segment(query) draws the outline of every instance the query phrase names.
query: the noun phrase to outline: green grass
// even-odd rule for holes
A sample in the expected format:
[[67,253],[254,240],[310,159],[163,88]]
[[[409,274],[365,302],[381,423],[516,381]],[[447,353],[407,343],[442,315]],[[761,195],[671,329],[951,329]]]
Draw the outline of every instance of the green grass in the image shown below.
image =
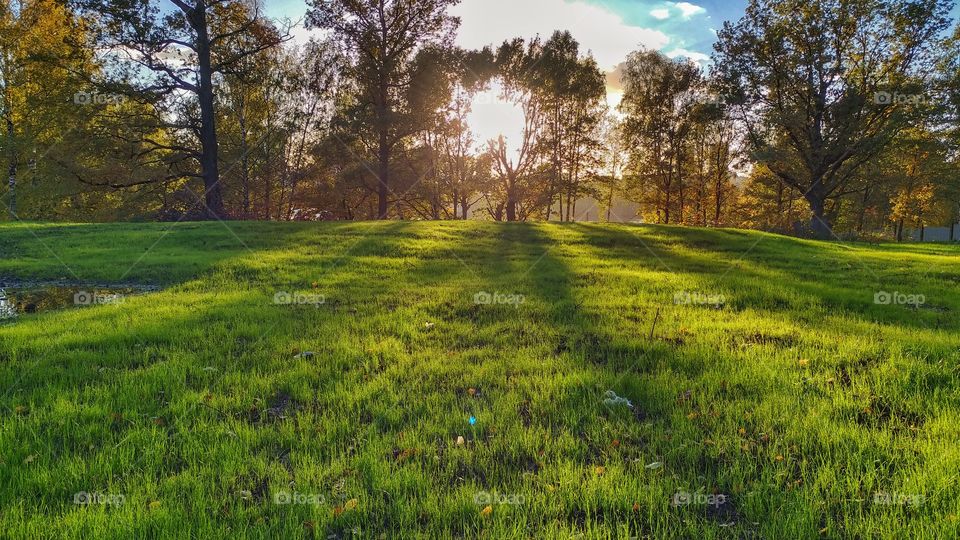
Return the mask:
[[[0,277],[21,279],[162,284],[165,290],[111,305],[29,315],[0,327],[0,531],[12,538],[451,538],[944,538],[960,536],[960,368],[960,251],[956,247],[819,243],[754,232],[637,226],[392,223],[342,224],[0,225]],[[873,303],[879,290],[927,296],[921,309]],[[274,305],[277,291],[326,295],[324,305]],[[723,307],[674,304],[681,290],[726,297]],[[525,296],[521,305],[481,305],[473,297],[482,291]],[[77,491],[124,498],[122,504],[74,504]],[[607,389],[633,402],[634,409],[602,403]],[[276,504],[283,492],[320,504]],[[483,491],[515,504],[477,504]],[[674,505],[676,493],[698,493],[692,505]],[[877,492],[906,504],[877,504]]]

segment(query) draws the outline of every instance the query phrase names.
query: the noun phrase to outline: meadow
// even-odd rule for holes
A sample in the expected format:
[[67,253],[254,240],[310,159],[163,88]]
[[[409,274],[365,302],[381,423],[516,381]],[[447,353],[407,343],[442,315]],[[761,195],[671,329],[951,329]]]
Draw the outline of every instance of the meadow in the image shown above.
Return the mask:
[[336,224],[0,224],[0,277],[4,283],[155,284],[161,290],[124,297],[121,302],[26,314],[0,325],[0,537],[20,538],[960,538],[960,247],[819,242],[756,232],[631,225],[386,222]]

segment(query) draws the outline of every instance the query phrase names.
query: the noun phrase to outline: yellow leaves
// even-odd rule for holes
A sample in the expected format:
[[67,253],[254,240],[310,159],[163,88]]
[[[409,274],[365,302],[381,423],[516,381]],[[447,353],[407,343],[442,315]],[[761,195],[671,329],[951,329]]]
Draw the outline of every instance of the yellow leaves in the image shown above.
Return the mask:
[[782,454],[778,454],[775,458],[775,459],[777,462],[781,462],[784,460],[784,456]]
[[458,436],[456,440],[456,445],[459,446],[464,446],[465,442],[465,440],[463,436]]
[[468,394],[472,397],[473,397],[477,394],[477,390],[476,389],[471,387],[471,388],[468,389]]
[[346,512],[351,511],[357,508],[358,504],[358,499],[354,498],[349,500],[342,506],[335,506],[333,509],[333,516],[337,517]]
[[798,362],[799,367],[803,368],[809,366],[810,362],[810,360],[805,358],[801,358]]
[[739,427],[738,433],[742,436],[746,435],[746,429],[742,427],[740,429]]
[[632,511],[636,514],[639,514],[640,508],[640,506],[638,502],[634,502],[632,507]]
[[601,476],[605,474],[606,470],[604,466],[597,466],[594,471],[597,476]]
[[699,417],[699,413],[695,412],[691,412],[687,415],[687,419],[689,420],[693,420]]
[[480,514],[484,517],[488,517],[492,514],[493,510],[493,509],[492,505],[487,505],[487,506],[483,508],[480,512]]
[[148,506],[150,510],[155,510],[159,509],[162,505],[161,501],[155,500],[150,502]]

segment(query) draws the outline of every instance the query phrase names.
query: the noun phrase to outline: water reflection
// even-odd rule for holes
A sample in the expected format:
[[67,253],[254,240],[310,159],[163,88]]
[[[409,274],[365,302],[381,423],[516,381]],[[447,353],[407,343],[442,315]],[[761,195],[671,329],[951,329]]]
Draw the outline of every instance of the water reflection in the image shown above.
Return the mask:
[[14,319],[21,315],[75,307],[122,303],[126,297],[157,290],[152,287],[98,287],[58,286],[10,287],[0,288],[0,320]]

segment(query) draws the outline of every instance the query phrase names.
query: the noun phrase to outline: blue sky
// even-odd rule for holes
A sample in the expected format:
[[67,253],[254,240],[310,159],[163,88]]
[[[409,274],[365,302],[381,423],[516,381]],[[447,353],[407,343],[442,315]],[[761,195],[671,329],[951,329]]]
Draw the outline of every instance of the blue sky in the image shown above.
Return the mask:
[[[676,2],[660,0],[463,0],[454,11],[463,21],[459,39],[462,46],[475,47],[490,43],[498,43],[510,37],[531,37],[538,34],[547,35],[558,29],[570,30],[586,49],[592,51],[605,69],[611,70],[631,52],[642,46],[659,49],[673,56],[685,55],[701,62],[711,53],[716,29],[721,28],[724,20],[734,20],[740,18],[747,0],[693,0]],[[266,0],[267,9],[272,17],[302,18],[305,11],[305,2],[301,0]]]

